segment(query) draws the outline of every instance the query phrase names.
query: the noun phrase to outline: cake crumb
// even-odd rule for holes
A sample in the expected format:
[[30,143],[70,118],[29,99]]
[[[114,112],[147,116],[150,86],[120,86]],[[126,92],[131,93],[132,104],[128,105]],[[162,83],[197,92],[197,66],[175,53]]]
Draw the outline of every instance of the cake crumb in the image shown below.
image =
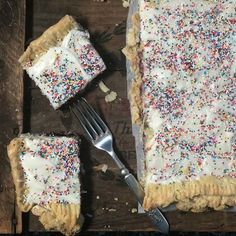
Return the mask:
[[113,101],[116,100],[117,96],[117,93],[113,91],[110,92],[110,93],[105,96],[105,101],[108,103]]
[[112,226],[108,225],[104,225],[104,228],[110,228]]
[[137,209],[136,208],[132,208],[131,211],[131,213],[136,213],[137,211]]
[[97,194],[96,199],[100,199],[100,195],[99,197]]
[[118,201],[118,197],[115,197],[114,200],[117,201]]
[[130,4],[130,0],[122,0],[123,5],[122,3],[123,7],[128,8]]
[[100,81],[99,83],[99,87],[101,90],[103,92],[107,94],[105,97],[105,101],[108,103],[113,101],[116,100],[117,96],[117,93],[111,90],[107,87],[103,81]]
[[128,203],[128,202],[126,202],[125,204],[127,207]]
[[112,208],[107,211],[111,212],[116,212],[117,210]]
[[103,81],[100,81],[99,84],[99,88],[103,91],[101,92],[108,93],[111,91],[108,87],[107,87]]
[[107,173],[106,172],[108,168],[108,165],[106,164],[102,164],[98,165],[92,168],[96,171],[102,171],[103,173]]
[[105,173],[106,173],[107,169],[108,169],[108,165],[107,164],[103,164],[102,168],[102,172]]

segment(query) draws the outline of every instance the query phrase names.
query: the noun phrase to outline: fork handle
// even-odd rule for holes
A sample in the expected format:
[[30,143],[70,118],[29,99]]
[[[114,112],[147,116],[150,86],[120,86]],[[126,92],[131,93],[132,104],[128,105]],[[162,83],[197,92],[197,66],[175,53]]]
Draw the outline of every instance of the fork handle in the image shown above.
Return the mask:
[[[141,205],[142,207],[144,198],[144,192],[140,184],[136,179],[129,171],[120,160],[117,156],[113,150],[110,152],[108,152],[116,163],[121,171],[121,175],[122,175],[129,188],[134,194],[136,198]],[[145,211],[146,213],[152,221],[154,225],[158,228],[160,232],[167,234],[168,234],[169,230],[169,225],[166,219],[162,213],[158,208],[155,208],[155,209],[147,211]]]
[[[129,189],[133,192],[136,197],[138,201],[141,205],[143,204],[144,194],[142,187],[133,175],[129,173],[127,169],[123,169],[121,172],[122,175],[124,175],[124,176],[125,181],[129,187]],[[159,230],[161,232],[165,234],[168,234],[169,230],[169,225],[166,219],[163,215],[161,211],[157,208],[154,209],[145,212],[149,217],[153,223]],[[125,176],[124,173],[125,173],[126,173]]]
[[116,154],[113,149],[112,149],[109,153],[119,168],[121,172],[121,174],[124,178],[125,181],[132,192],[133,192],[137,199],[140,204],[142,205],[144,197],[144,193],[142,188],[140,184],[136,179],[129,171],[124,165],[121,161]]
[[[134,176],[130,173],[128,172],[125,176],[124,174],[124,179],[127,184],[129,188],[134,194],[138,201],[141,205],[143,204],[144,194],[143,190],[141,186]],[[122,174],[122,171],[121,172]]]

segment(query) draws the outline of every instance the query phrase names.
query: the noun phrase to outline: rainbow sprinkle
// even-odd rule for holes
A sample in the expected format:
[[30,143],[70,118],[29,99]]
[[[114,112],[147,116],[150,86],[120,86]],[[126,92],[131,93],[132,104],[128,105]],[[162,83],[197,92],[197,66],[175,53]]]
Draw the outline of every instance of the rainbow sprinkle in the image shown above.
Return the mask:
[[24,151],[20,152],[19,157],[21,161],[24,172],[25,180],[27,188],[27,192],[25,195],[25,201],[28,203],[36,203],[43,206],[49,202],[64,203],[80,203],[80,184],[79,180],[80,164],[78,156],[79,154],[79,144],[77,139],[65,137],[32,136],[25,134],[20,136],[22,137],[24,144]]

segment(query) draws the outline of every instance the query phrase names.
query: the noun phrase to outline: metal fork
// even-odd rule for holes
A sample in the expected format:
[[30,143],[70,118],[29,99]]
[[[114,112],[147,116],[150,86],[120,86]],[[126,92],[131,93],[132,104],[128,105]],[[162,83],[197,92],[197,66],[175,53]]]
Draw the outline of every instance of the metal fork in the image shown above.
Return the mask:
[[[114,151],[113,146],[113,140],[111,132],[107,126],[91,106],[87,102],[83,97],[75,102],[71,106],[72,111],[78,119],[83,128],[89,137],[93,145],[99,149],[106,151],[112,158],[115,162],[119,168],[122,176],[123,176],[125,181],[130,189],[134,194],[136,198],[141,205],[143,204],[144,194],[142,187],[136,179],[119,159]],[[145,211],[159,231],[167,234],[169,231],[169,225],[166,219],[158,208],[149,211]]]

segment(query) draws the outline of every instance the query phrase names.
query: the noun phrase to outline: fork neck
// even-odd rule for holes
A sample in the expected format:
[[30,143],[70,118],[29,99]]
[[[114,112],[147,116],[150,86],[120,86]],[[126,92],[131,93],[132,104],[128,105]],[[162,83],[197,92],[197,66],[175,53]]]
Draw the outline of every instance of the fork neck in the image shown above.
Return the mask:
[[121,174],[125,176],[126,175],[130,172],[128,170],[120,160],[114,151],[115,150],[110,150],[112,151],[108,151],[108,152],[111,156],[121,171]]

